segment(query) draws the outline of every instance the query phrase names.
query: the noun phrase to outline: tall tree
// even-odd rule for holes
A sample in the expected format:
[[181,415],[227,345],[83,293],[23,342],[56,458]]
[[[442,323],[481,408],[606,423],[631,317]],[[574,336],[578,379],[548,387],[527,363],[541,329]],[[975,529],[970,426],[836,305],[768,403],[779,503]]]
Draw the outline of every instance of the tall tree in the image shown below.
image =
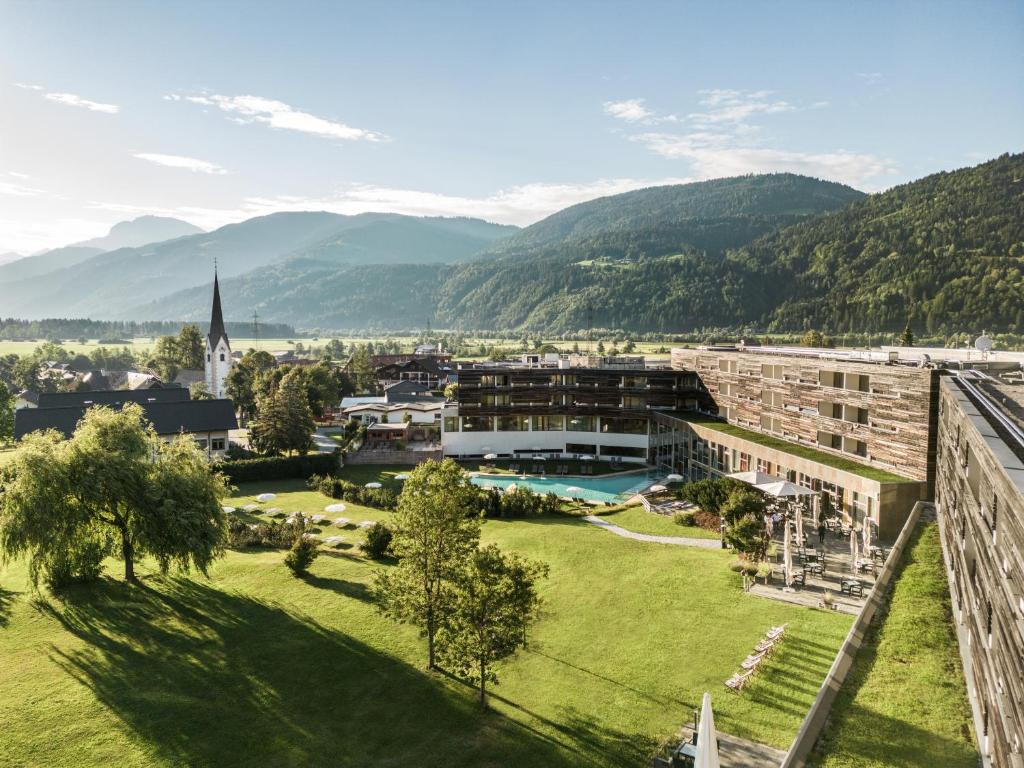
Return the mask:
[[7,388],[4,384],[0,383],[0,443],[5,443],[9,442],[13,439],[14,417],[14,396]]
[[513,553],[503,553],[496,545],[492,544],[478,549],[454,578],[450,607],[438,636],[438,643],[441,660],[458,674],[475,682],[478,686],[480,706],[486,706],[486,687],[488,683],[497,684],[498,678],[493,666],[494,662],[511,655],[525,643],[527,626],[536,618],[540,603],[536,582],[548,572],[546,564],[529,560]]
[[228,396],[232,399],[239,412],[245,420],[255,418],[257,411],[258,381],[266,372],[274,370],[276,363],[272,355],[266,352],[249,349],[238,362],[233,365],[227,377],[226,383]]
[[182,369],[196,370],[204,368],[205,350],[206,343],[202,333],[195,324],[185,324],[177,336],[177,351],[178,361]]
[[398,499],[391,550],[400,558],[397,567],[378,573],[374,586],[380,609],[389,617],[418,627],[427,640],[427,667],[436,669],[436,635],[450,609],[453,592],[452,584],[462,566],[476,550],[479,539],[482,498],[478,488],[473,485],[454,461],[447,459],[441,462],[427,461],[411,472]]
[[305,454],[312,446],[312,435],[315,429],[315,425],[300,369],[294,369],[295,373],[289,373],[282,378],[280,385],[258,397],[256,420],[250,424],[250,441],[256,450],[264,454],[276,454],[294,452]]
[[141,405],[129,404],[119,411],[101,407],[90,408],[68,441],[53,431],[26,436],[5,472],[0,504],[0,548],[5,559],[27,554],[33,582],[66,552],[94,546],[106,539],[118,541],[127,581],[135,583],[134,561],[145,555],[153,556],[164,573],[173,565],[185,570],[194,567],[203,572],[222,551],[227,524],[220,503],[227,490],[223,476],[211,472],[205,454],[185,435],[170,443],[162,442],[145,421]]

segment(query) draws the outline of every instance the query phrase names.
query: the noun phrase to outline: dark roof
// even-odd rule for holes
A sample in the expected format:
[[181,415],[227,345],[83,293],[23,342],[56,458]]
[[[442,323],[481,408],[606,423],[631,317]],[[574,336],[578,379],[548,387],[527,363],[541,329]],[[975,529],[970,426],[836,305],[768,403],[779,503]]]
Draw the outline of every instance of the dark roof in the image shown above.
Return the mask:
[[[158,435],[173,435],[181,433],[199,433],[237,429],[233,402],[229,399],[195,400],[186,399],[179,401],[141,403],[147,419],[151,422]],[[31,432],[47,429],[55,429],[69,438],[90,405],[77,406],[22,409],[15,412],[14,437],[18,439]]]
[[227,336],[223,320],[218,277],[215,270],[215,276],[211,319],[208,338],[211,349],[215,349],[222,337],[227,343]]
[[91,370],[82,377],[82,382],[91,390],[109,390],[110,386],[106,376],[104,376],[100,370]]
[[38,404],[39,400],[39,393],[33,390],[26,389],[18,392],[16,396],[29,403]]
[[154,389],[89,391],[71,392],[44,392],[39,395],[39,408],[74,407],[83,407],[91,405],[107,405],[119,407],[125,403],[130,402],[146,405],[155,402],[174,402],[187,401],[191,398],[188,389],[177,387]]

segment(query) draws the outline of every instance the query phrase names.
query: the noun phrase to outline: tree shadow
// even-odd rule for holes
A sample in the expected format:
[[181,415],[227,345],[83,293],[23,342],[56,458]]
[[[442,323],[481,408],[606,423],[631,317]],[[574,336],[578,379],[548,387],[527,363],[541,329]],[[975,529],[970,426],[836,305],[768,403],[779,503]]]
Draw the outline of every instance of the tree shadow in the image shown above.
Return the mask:
[[15,592],[0,587],[0,628],[4,627],[8,624],[15,600],[16,596]]
[[371,590],[365,583],[349,581],[332,577],[322,577],[307,572],[299,577],[307,584],[313,587],[330,591],[365,602],[374,602],[374,598]]
[[[155,764],[206,766],[388,766],[523,765],[566,766],[579,764],[565,748],[537,736],[528,736],[507,716],[482,717],[470,695],[343,633],[273,605],[184,578],[152,578],[149,586],[133,588],[111,580],[68,591],[42,609],[85,644],[71,651],[55,644],[48,649],[51,660],[89,690],[146,744]],[[76,748],[54,742],[53,750]]]

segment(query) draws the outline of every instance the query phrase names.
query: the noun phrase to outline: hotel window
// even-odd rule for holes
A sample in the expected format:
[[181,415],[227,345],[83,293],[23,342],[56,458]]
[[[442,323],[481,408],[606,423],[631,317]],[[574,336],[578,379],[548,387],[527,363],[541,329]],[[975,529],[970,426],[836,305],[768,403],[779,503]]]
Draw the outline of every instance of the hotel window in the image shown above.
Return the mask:
[[631,434],[647,434],[647,419],[613,418],[603,417],[601,420],[601,432],[606,433]]
[[843,451],[863,457],[867,456],[866,442],[844,437],[843,442]]
[[507,406],[510,404],[510,394],[484,394],[481,399],[482,405],[486,407]]
[[533,430],[537,431],[561,431],[565,429],[565,417],[561,415],[554,415],[550,416],[534,416]]
[[505,416],[499,416],[497,422],[497,427],[498,431],[529,431],[529,417],[522,415],[509,415]]
[[718,390],[720,395],[730,397],[736,395],[736,384],[726,383],[723,382],[718,385]]
[[762,429],[770,432],[779,433],[783,432],[782,419],[778,417],[774,417],[768,414],[762,414],[760,418],[760,424]]
[[597,421],[596,417],[590,416],[574,416],[569,419],[568,426],[568,431],[589,432],[594,432],[597,428]]
[[764,405],[774,407],[784,407],[784,396],[782,392],[773,391],[766,389],[761,389],[761,400]]
[[824,447],[838,450],[842,450],[842,437],[839,435],[825,431],[819,430],[817,433],[817,441],[819,445]]
[[455,416],[446,416],[443,420],[443,428],[444,432],[459,432],[459,419]]
[[647,449],[643,448],[619,446],[601,446],[600,451],[602,456],[615,456],[622,457],[645,458],[647,455]]
[[596,444],[567,443],[565,447],[566,453],[577,454],[586,454],[595,455],[597,452],[597,448]]
[[646,376],[623,376],[622,385],[625,388],[645,388],[648,382]]
[[484,387],[509,386],[509,375],[504,375],[487,374],[480,377],[480,385]]
[[226,442],[225,438],[213,438],[211,441],[211,450],[216,451],[221,451],[225,450],[226,446]]
[[767,379],[782,379],[784,375],[784,366],[780,365],[774,365],[762,364],[761,369],[761,377]]
[[477,432],[493,430],[493,417],[487,416],[463,416],[461,422],[461,431],[473,431]]
[[737,373],[737,360],[719,359],[718,362],[720,372],[733,374]]
[[644,410],[647,404],[646,399],[642,396],[627,396],[629,395],[623,397],[622,406],[624,409],[637,410]]

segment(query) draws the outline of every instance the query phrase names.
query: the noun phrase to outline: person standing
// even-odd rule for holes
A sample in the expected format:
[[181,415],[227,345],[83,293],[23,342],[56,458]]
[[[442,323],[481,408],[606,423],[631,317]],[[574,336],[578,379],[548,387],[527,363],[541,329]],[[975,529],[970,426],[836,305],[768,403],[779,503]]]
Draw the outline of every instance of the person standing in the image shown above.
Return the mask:
[[827,531],[827,527],[823,520],[819,522],[817,530],[819,539],[819,545],[824,545],[825,535]]

